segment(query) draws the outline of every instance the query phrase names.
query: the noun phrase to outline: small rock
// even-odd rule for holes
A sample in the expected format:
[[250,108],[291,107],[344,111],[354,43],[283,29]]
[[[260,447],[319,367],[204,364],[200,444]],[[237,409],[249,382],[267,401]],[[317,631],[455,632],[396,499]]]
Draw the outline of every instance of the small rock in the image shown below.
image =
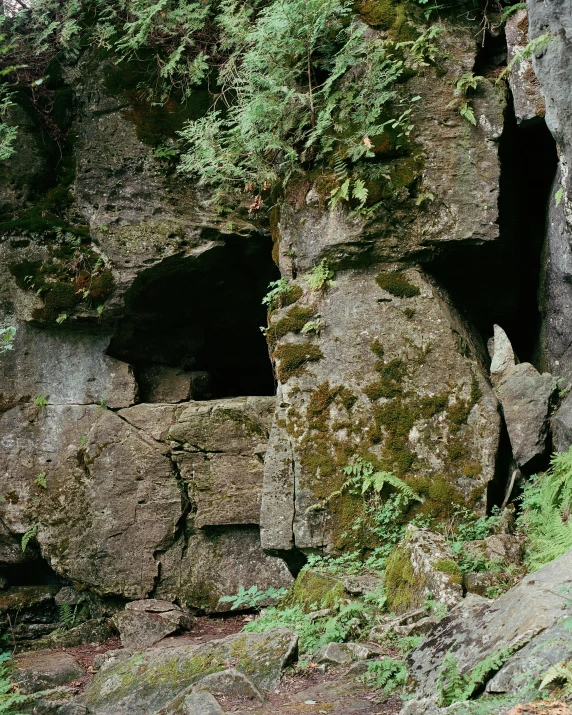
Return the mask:
[[113,649],[115,650],[110,650],[104,653],[97,654],[94,658],[93,669],[96,671],[110,667],[122,660],[128,659],[131,655],[130,651],[123,649]]
[[356,660],[365,660],[382,654],[382,650],[378,646],[371,644],[349,642],[345,644],[347,648],[353,655]]
[[338,643],[332,642],[321,648],[314,654],[312,661],[318,664],[339,665],[348,665],[354,661],[353,653],[348,649],[344,643]]
[[62,685],[81,677],[85,674],[83,669],[75,657],[68,653],[39,651],[37,652],[24,654],[16,657],[14,663],[13,678],[15,682],[19,684],[22,693],[27,694]]
[[504,534],[494,534],[482,540],[478,540],[467,543],[465,548],[471,554],[477,557],[481,557],[489,561],[494,561],[501,562],[505,565],[513,564],[517,565],[521,563],[524,549],[524,545],[521,539],[514,535]]
[[182,630],[187,630],[192,627],[193,619],[187,612],[171,602],[154,599],[147,599],[127,603],[125,611],[117,615],[115,620],[118,628],[123,646],[130,649],[139,649],[149,647],[167,636]]
[[468,593],[475,594],[489,599],[491,593],[490,589],[496,588],[502,580],[499,574],[491,572],[473,572],[471,573],[465,574],[464,583]]
[[209,675],[200,680],[198,684],[193,688],[193,692],[207,692],[217,695],[222,695],[228,697],[238,697],[250,699],[255,699],[261,702],[265,700],[263,693],[258,689],[248,676],[234,669],[227,670]]
[[66,604],[71,606],[75,606],[83,600],[82,596],[76,592],[73,588],[69,587],[63,587],[56,595],[54,601],[59,605]]
[[516,364],[516,360],[512,346],[504,330],[499,326],[494,324],[494,336],[489,342],[488,347],[491,358],[490,374],[493,385],[497,385]]
[[203,692],[199,693],[193,693],[185,697],[183,707],[183,711],[185,715],[224,715],[222,709],[215,698],[210,693]]
[[497,393],[502,406],[515,461],[520,468],[533,468],[535,459],[545,454],[548,429],[548,417],[551,400],[554,390],[553,377],[547,373],[541,374],[529,363],[522,363],[509,370],[497,385]]
[[436,600],[451,608],[462,599],[462,581],[460,568],[454,559],[451,549],[442,535],[409,525],[404,539],[394,550],[388,560],[385,576],[388,609],[398,613],[413,608],[420,608],[429,594]]
[[317,611],[314,611],[308,614],[309,620],[314,621],[324,617],[330,616],[333,610],[329,608],[325,608]]

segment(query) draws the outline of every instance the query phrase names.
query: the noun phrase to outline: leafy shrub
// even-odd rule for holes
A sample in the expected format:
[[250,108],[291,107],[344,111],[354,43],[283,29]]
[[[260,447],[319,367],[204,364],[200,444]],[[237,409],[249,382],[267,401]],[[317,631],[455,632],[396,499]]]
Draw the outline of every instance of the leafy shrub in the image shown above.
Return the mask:
[[389,657],[384,657],[378,660],[367,663],[367,672],[362,676],[362,680],[375,688],[383,691],[386,695],[390,695],[396,690],[402,688],[405,684],[407,678],[408,672],[404,663],[393,659]]
[[334,286],[334,271],[330,269],[326,260],[324,259],[318,264],[307,274],[304,277],[311,290],[318,291],[328,286]]
[[[13,349],[13,341],[15,337],[16,332],[16,328],[11,327],[0,329],[0,354]],[[1,136],[0,139],[1,142]]]
[[518,521],[518,528],[524,534],[526,541],[525,562],[531,570],[535,570],[566,552],[572,545],[572,522],[569,518],[572,510],[572,446],[566,452],[553,454],[548,472],[536,476],[526,483],[521,499],[522,511]]

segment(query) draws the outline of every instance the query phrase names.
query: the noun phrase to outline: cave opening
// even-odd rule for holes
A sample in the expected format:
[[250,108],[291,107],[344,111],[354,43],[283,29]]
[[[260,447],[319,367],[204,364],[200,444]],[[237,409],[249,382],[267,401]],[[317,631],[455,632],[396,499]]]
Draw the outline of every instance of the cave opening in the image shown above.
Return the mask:
[[137,277],[126,297],[124,317],[119,321],[107,352],[111,356],[133,365],[141,402],[178,402],[187,399],[213,399],[242,396],[275,395],[275,381],[266,341],[261,329],[266,323],[266,307],[261,303],[270,282],[279,279],[279,272],[272,259],[272,242],[270,237],[262,234],[253,234],[247,237],[235,235],[221,237],[216,245],[197,256],[172,256]]
[[518,359],[534,363],[541,324],[538,295],[541,270],[541,261],[550,192],[557,166],[556,144],[543,119],[524,127],[518,126],[513,109],[509,105],[499,149],[501,168],[499,199],[499,238],[486,244],[466,246],[436,258],[429,269],[438,282],[446,288],[455,303],[478,331],[485,342],[492,337],[494,324],[500,325],[508,335]]

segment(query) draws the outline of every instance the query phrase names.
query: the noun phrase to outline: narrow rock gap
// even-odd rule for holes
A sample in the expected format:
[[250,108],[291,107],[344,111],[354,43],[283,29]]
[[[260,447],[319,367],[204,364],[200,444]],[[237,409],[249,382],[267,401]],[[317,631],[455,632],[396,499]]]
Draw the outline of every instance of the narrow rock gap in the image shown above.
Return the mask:
[[261,328],[266,325],[266,310],[262,302],[269,283],[280,276],[271,256],[272,245],[270,237],[260,234],[248,236],[222,236],[219,244],[197,257],[168,259],[139,276],[126,297],[126,313],[117,326],[107,354],[133,364],[140,391],[140,402],[179,402],[188,399],[204,399],[275,394],[274,378],[266,344]]
[[540,327],[538,294],[548,198],[557,163],[555,143],[543,120],[530,127],[522,128],[517,125],[511,105],[507,112],[505,127],[499,149],[501,164],[499,211],[499,238],[487,245],[467,246],[438,257],[428,269],[451,295],[454,303],[478,330],[485,342],[492,336],[495,322],[505,330],[520,361],[534,362]]

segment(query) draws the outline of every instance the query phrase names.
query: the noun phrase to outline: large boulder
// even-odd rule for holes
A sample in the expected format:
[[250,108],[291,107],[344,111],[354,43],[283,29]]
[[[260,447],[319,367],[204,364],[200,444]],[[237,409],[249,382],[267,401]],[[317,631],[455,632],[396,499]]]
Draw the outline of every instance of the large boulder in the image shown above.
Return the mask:
[[128,603],[124,611],[118,614],[115,619],[122,643],[125,648],[134,650],[149,647],[169,635],[191,628],[193,621],[192,617],[175,604],[157,599],[145,599]]
[[119,661],[103,666],[88,685],[80,701],[88,707],[90,715],[148,715],[164,708],[193,685],[199,685],[204,677],[224,671],[231,665],[237,671],[247,676],[259,690],[268,692],[278,684],[283,669],[297,657],[297,636],[290,631],[283,629],[275,629],[262,634],[238,634],[197,646],[181,646],[150,649]]
[[85,672],[75,657],[69,653],[57,652],[40,652],[30,653],[17,656],[14,661],[13,679],[18,685],[22,693],[28,694],[66,684],[83,676]]
[[[497,402],[485,376],[480,347],[443,292],[421,269],[397,270],[379,266],[361,270],[344,270],[335,275],[335,284],[313,292],[301,278],[297,303],[278,309],[272,316],[269,332],[279,383],[276,417],[271,433],[265,465],[261,521],[263,548],[280,553],[294,548],[340,550],[356,545],[375,546],[362,499],[348,491],[339,492],[346,478],[343,468],[352,462],[353,455],[369,453],[380,466],[405,480],[425,501],[416,510],[444,518],[453,502],[465,504],[481,514],[485,509],[487,484],[493,478],[500,428]],[[300,333],[306,320],[319,313],[322,327],[319,333]],[[361,531],[352,528],[358,516],[364,526]]]
[[[520,679],[524,689],[533,687],[538,678],[542,663],[557,657],[558,653],[570,646],[558,645],[572,615],[572,608],[567,594],[572,584],[572,550],[527,577],[492,603],[477,596],[468,597],[443,620],[431,630],[423,642],[409,656],[407,662],[412,684],[415,689],[415,699],[403,710],[410,715],[419,714],[435,709],[448,680],[459,679],[468,687],[468,698],[485,686],[493,692],[516,692],[522,672],[528,672],[530,676]],[[545,633],[557,626],[553,640],[547,639]],[[459,712],[470,712],[466,703],[461,703]],[[492,677],[504,667],[506,671],[495,681]],[[506,684],[511,672],[515,675],[511,685]]]

